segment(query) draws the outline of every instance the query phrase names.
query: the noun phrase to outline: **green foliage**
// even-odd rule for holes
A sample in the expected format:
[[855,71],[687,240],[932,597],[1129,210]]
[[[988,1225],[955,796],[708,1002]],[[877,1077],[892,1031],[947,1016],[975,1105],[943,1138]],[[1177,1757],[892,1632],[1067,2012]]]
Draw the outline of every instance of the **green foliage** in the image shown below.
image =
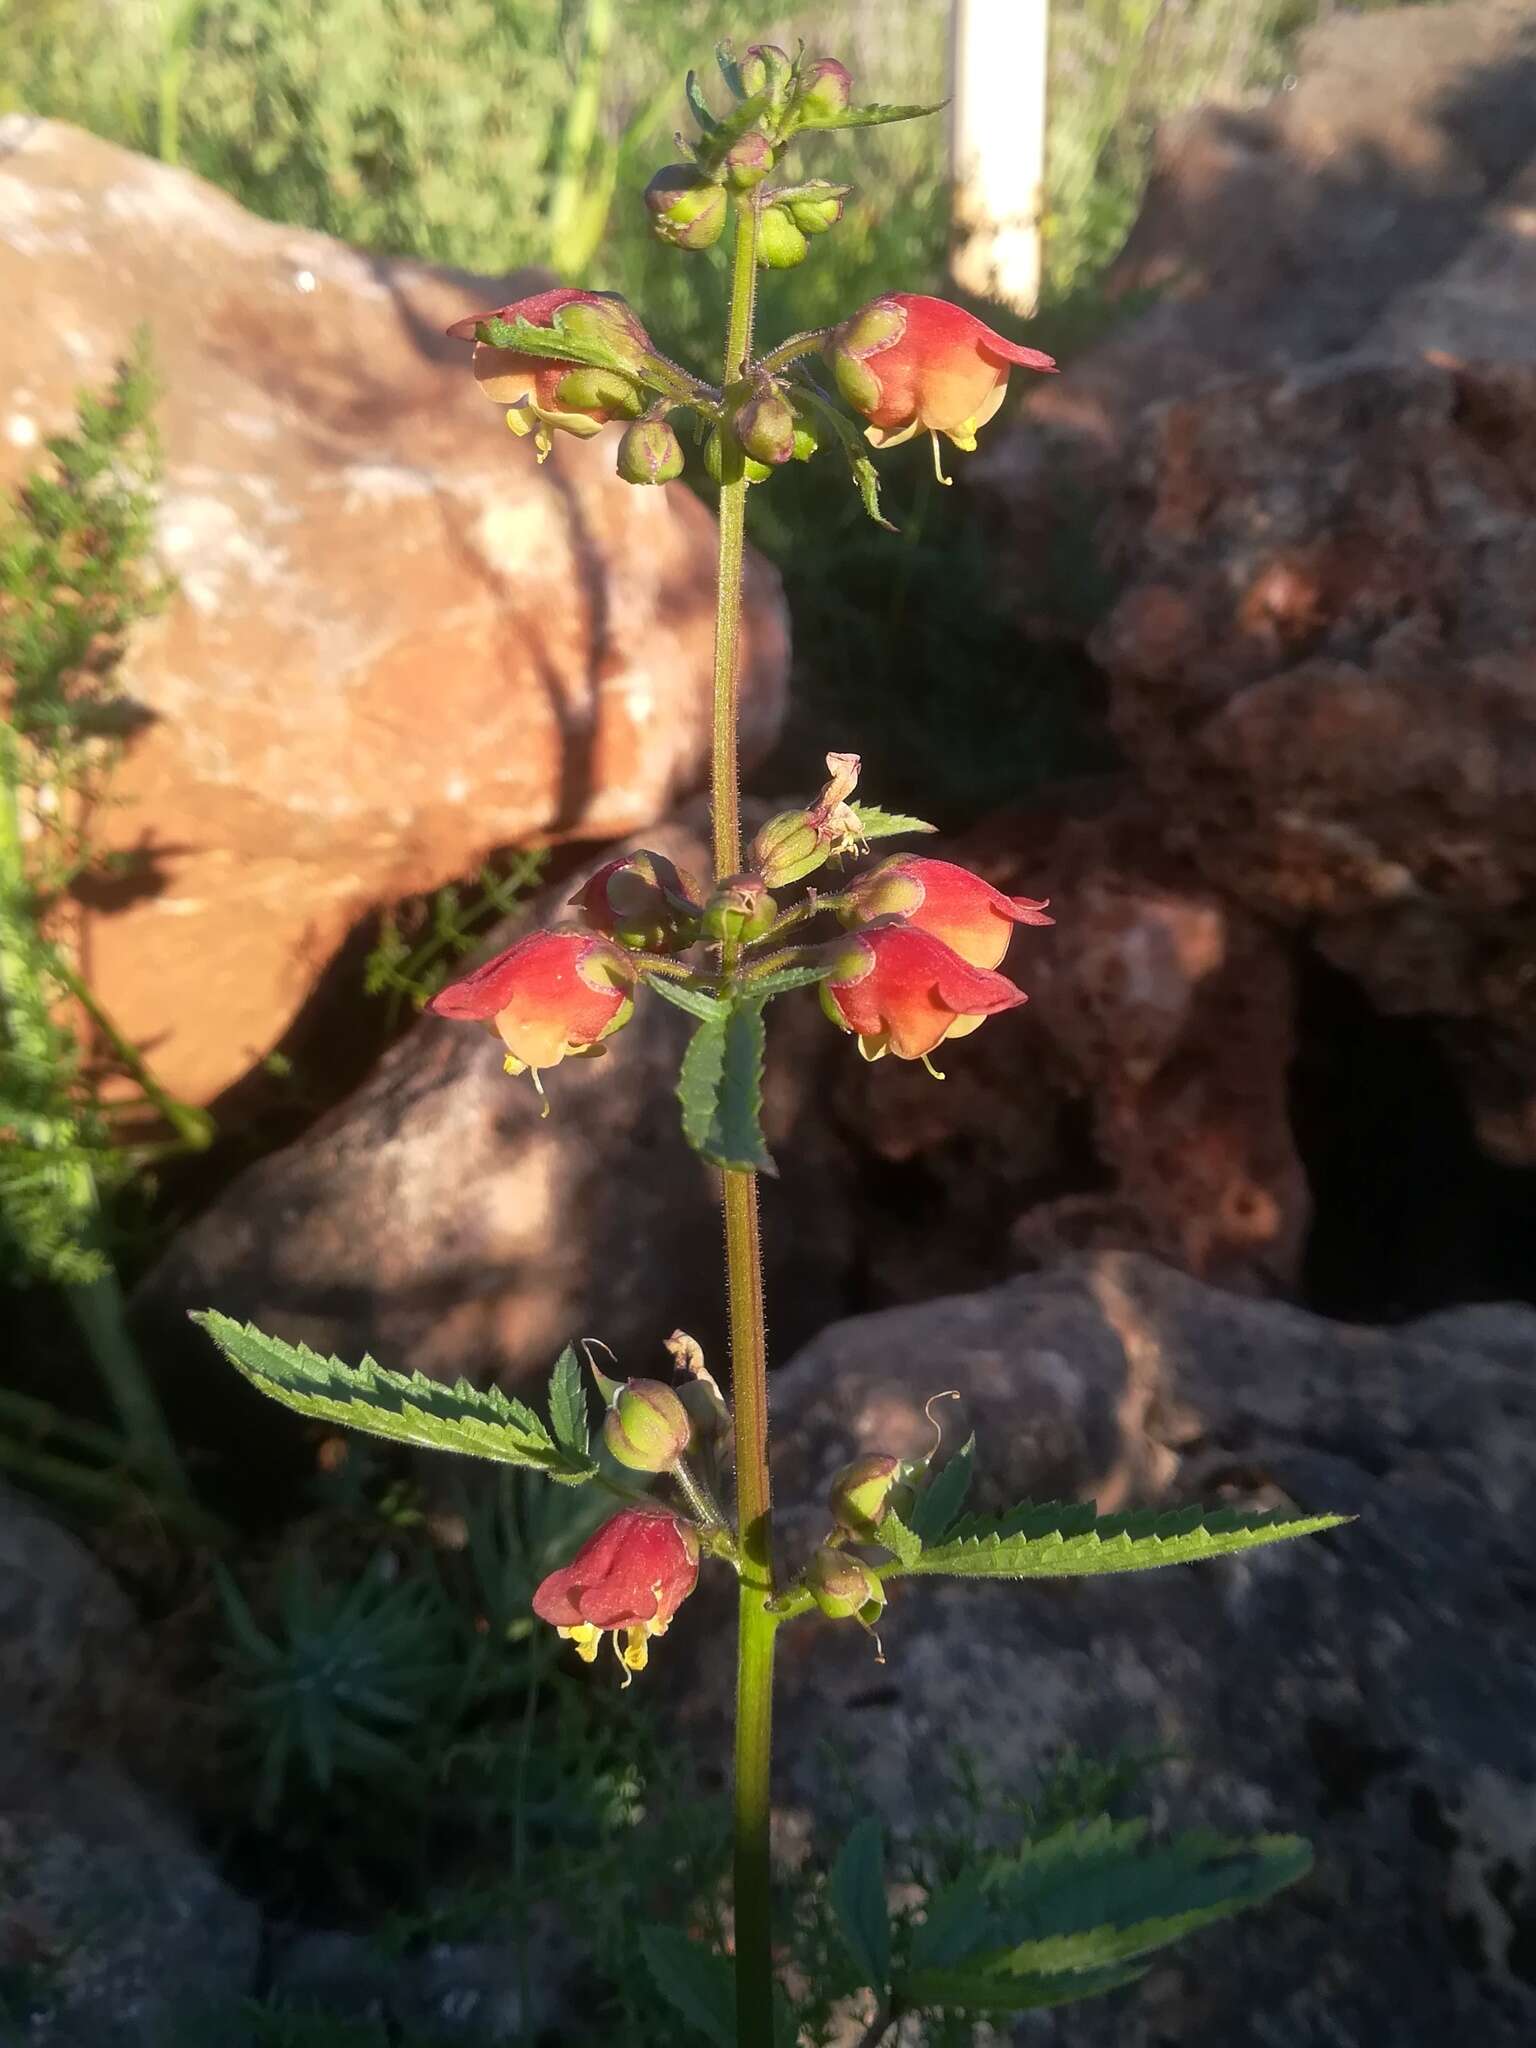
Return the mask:
[[418,1725],[453,1681],[452,1643],[440,1606],[420,1583],[393,1583],[383,1553],[348,1587],[323,1586],[310,1559],[302,1555],[283,1568],[275,1583],[276,1616],[270,1631],[260,1627],[230,1574],[219,1572],[219,1592],[231,1644],[226,1659],[234,1712],[260,1741],[255,1813],[269,1825],[296,1772],[324,1794],[342,1777],[371,1781],[403,1776],[412,1769],[412,1755],[401,1736]]
[[687,1141],[711,1163],[724,1168],[774,1172],[760,1128],[765,1033],[761,1000],[753,998],[730,1001],[720,1014],[699,1024],[684,1056],[677,1087]]
[[862,1981],[883,1997],[888,1984],[891,1961],[891,1932],[885,1892],[883,1830],[878,1819],[869,1815],[855,1825],[840,1850],[829,1874],[828,1892],[846,1942],[863,1975]]
[[896,1998],[906,2008],[1018,2009],[1099,1994],[1135,1977],[1140,1958],[1214,1922],[1265,1901],[1305,1875],[1311,1866],[1311,1850],[1297,1838],[1272,1836],[1233,1840],[1199,1832],[1152,1844],[1142,1822],[1117,1823],[1104,1816],[1088,1825],[1075,1824],[978,1865],[928,1902],[925,1916],[912,1933],[906,1968],[897,1975]]
[[167,592],[148,560],[160,459],[151,421],[155,392],[144,334],[105,394],[81,393],[76,430],[49,439],[47,462],[27,477],[9,514],[0,515],[0,672],[9,686],[0,732],[0,1128],[18,1140],[0,1148],[0,1250],[9,1250],[12,1275],[85,1286],[108,1271],[95,1231],[96,1191],[126,1178],[132,1163],[115,1145],[100,1094],[102,1068],[128,1074],[155,1100],[159,1096],[136,1053],[107,1028],[106,1061],[88,1060],[66,1006],[88,995],[69,961],[69,890],[95,862],[91,832],[121,750],[139,715],[120,690],[117,673],[128,629],[161,605]]
[[[455,1451],[501,1463],[530,1467],[564,1483],[580,1484],[595,1474],[595,1461],[569,1443],[559,1442],[531,1409],[494,1386],[478,1390],[463,1379],[451,1386],[417,1373],[406,1375],[388,1370],[366,1356],[357,1368],[270,1336],[211,1310],[192,1314],[235,1367],[261,1391],[305,1416],[344,1424],[421,1448]],[[556,1369],[558,1387],[572,1354],[567,1352]]]
[[387,998],[390,1027],[398,1023],[405,1004],[419,1011],[450,977],[458,961],[478,943],[492,925],[523,912],[527,893],[537,885],[547,857],[535,850],[511,856],[504,874],[489,865],[482,866],[474,893],[448,886],[414,902],[387,910],[381,918],[378,936],[364,966],[365,993]]
[[1259,1513],[1196,1506],[1099,1516],[1091,1504],[1026,1504],[999,1518],[969,1517],[953,1526],[936,1544],[922,1546],[917,1556],[901,1559],[901,1569],[907,1573],[990,1578],[1096,1576],[1216,1558],[1341,1526],[1348,1518],[1333,1514],[1294,1517],[1281,1510]]
[[887,837],[918,833],[925,834],[935,832],[937,828],[923,819],[912,816],[889,812],[878,806],[854,803],[849,806],[856,817],[861,838],[870,842]]

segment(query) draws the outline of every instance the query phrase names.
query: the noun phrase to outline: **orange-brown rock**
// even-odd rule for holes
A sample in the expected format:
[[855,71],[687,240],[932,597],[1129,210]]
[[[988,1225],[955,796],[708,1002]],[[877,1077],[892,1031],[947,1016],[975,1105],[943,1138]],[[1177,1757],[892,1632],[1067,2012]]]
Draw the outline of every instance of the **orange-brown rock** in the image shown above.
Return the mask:
[[1536,1161],[1536,514],[1528,451],[1536,442],[1536,367],[1354,361],[1310,372],[1233,383],[1164,409],[1133,462],[1112,530],[1128,589],[1093,644],[1110,678],[1112,724],[1161,813],[1163,838],[1231,899],[1300,930],[1361,983],[1378,1010],[1442,1019],[1487,1150],[1514,1164]]
[[[61,125],[13,115],[0,125],[0,488],[32,467],[44,437],[71,424],[75,390],[104,383],[140,321],[152,329],[166,466],[157,545],[179,591],[168,612],[135,632],[124,674],[127,690],[153,717],[122,767],[102,843],[143,852],[143,887],[129,903],[87,916],[86,970],[108,1008],[177,1094],[206,1101],[276,1042],[347,928],[372,905],[464,874],[492,847],[564,837],[610,838],[662,814],[704,775],[713,612],[714,522],[685,488],[631,489],[612,476],[612,439],[562,445],[544,468],[508,436],[441,329],[465,311],[505,301],[516,286],[363,255],[321,235],[262,222],[201,181]],[[782,706],[787,630],[776,578],[756,561],[749,590],[743,737],[750,752],[772,741]]]

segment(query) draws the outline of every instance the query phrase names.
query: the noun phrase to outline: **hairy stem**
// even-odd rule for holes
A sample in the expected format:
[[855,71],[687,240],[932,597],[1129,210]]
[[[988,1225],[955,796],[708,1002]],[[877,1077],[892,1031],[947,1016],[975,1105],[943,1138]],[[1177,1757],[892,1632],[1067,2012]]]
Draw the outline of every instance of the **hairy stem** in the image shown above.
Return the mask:
[[[773,1594],[766,1380],[766,1338],[755,1174],[732,1170],[722,1176],[735,1433],[740,1580],[734,1809],[737,2032],[739,2048],[772,2048],[772,1970],[769,1833],[773,1658],[777,1621],[766,1611]],[[746,484],[741,453],[723,433],[712,765],[714,856],[717,879],[737,872],[741,859],[737,724]],[[736,206],[724,374],[725,391],[740,382],[750,358],[756,283],[757,209],[750,197]],[[726,947],[726,975],[734,974],[736,948]]]

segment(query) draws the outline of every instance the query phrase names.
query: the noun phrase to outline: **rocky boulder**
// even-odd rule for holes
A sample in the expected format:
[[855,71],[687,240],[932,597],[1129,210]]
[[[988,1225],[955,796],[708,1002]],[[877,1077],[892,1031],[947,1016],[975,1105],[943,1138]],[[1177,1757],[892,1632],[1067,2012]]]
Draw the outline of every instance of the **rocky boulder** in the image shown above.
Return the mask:
[[[1413,361],[1429,346],[1496,361],[1530,361],[1536,346],[1529,308],[1536,26],[1528,0],[1458,0],[1452,5],[1334,13],[1302,38],[1288,88],[1255,105],[1202,107],[1159,128],[1143,210],[1105,285],[1122,314],[1106,339],[1069,363],[1069,375],[1032,387],[1011,434],[995,435],[975,468],[1009,530],[1021,618],[1077,635],[1083,619],[1064,610],[1060,529],[1065,519],[1080,553],[1148,407],[1230,379],[1318,363],[1363,347]],[[1049,564],[1054,589],[1030,567]]]
[[[783,1643],[778,1791],[786,1846],[833,1796],[825,1739],[857,1754],[856,1786],[904,1835],[959,1808],[948,1803],[945,1762],[968,1750],[998,1806],[1062,1751],[1160,1753],[1139,1802],[1169,1824],[1303,1831],[1315,1842],[1314,1875],[1265,1911],[1200,1937],[1119,1998],[1022,2022],[1017,2040],[1089,2048],[1223,2048],[1242,2040],[1279,2048],[1436,2048],[1461,2040],[1518,2048],[1536,2028],[1536,1643],[1526,1510],[1536,1481],[1536,1313],[1512,1306],[1457,1310],[1392,1330],[1337,1325],[1282,1305],[1224,1295],[1146,1258],[1098,1255],[999,1288],[834,1325],[774,1377],[775,1453],[786,1551],[802,1556],[826,1524],[814,1501],[837,1466],[861,1447],[914,1451],[932,1442],[922,1405],[936,1389],[957,1388],[950,1443],[976,1428],[985,1501],[1091,1495],[1106,1509],[1157,1500],[1341,1509],[1359,1518],[1340,1532],[1236,1560],[1145,1575],[1029,1586],[898,1581],[882,1630],[885,1666],[856,1626],[800,1621]],[[703,1755],[724,1738],[730,1676],[711,1610],[680,1616],[669,1683]]]
[[[102,847],[137,856],[109,903],[87,911],[82,947],[93,989],[173,1092],[206,1102],[269,1052],[350,926],[375,905],[471,873],[489,849],[520,842],[617,836],[665,812],[706,773],[713,627],[714,522],[685,488],[633,489],[614,478],[611,439],[564,444],[543,468],[511,441],[442,330],[454,317],[514,295],[518,279],[485,280],[362,254],[322,235],[261,221],[197,178],[54,123],[14,114],[0,123],[0,489],[36,463],[43,438],[72,424],[76,389],[104,385],[139,323],[148,323],[163,392],[156,416],[166,459],[157,548],[178,589],[169,611],[135,631],[123,680],[150,721],[129,752],[99,826]],[[756,559],[749,575],[743,738],[749,755],[771,744],[782,711],[787,625],[776,576]]]
[[115,1757],[125,1730],[151,1712],[149,1661],[128,1599],[90,1551],[25,1498],[0,1488],[0,1834],[0,2038],[44,2048],[163,2048],[171,2022],[199,2018],[207,2006],[228,2009],[254,1985],[261,1936],[257,1911],[226,1884],[182,1824],[128,1775]]
[[1379,364],[1357,359],[1284,377],[1238,381],[1162,408],[1136,452],[1108,533],[1126,588],[1092,645],[1110,678],[1112,727],[1161,813],[1163,838],[1231,899],[1304,933],[1386,1013],[1435,1017],[1465,1075],[1483,1146],[1510,1163],[1536,1162],[1536,938],[1529,918],[1536,877],[1536,505],[1528,452],[1536,446],[1536,368]]

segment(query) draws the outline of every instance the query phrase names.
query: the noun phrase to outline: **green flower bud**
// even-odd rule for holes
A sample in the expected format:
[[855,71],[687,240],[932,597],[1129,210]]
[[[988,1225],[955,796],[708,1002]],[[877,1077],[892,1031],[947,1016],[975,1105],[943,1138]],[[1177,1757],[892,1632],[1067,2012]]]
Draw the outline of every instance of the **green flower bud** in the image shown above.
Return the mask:
[[602,413],[606,419],[637,416],[648,402],[649,395],[629,377],[620,372],[589,366],[573,366],[554,387],[557,404],[574,412]]
[[846,1552],[824,1545],[813,1554],[802,1579],[820,1611],[832,1620],[856,1619],[866,1627],[874,1626],[888,1601],[881,1579],[871,1568]]
[[759,876],[749,874],[728,878],[717,885],[705,908],[702,923],[703,935],[714,940],[733,940],[747,945],[766,935],[778,916],[778,905]]
[[725,223],[728,202],[724,188],[691,165],[675,164],[659,169],[645,189],[644,202],[650,214],[652,234],[667,245],[693,251],[707,249],[718,240]]
[[[717,429],[711,431],[705,442],[704,461],[706,471],[713,481],[720,483],[724,481],[723,447],[720,433]],[[761,482],[773,474],[770,466],[746,454],[744,458],[744,473],[749,483]]]
[[911,1506],[914,1497],[903,1462],[890,1454],[870,1454],[850,1462],[835,1475],[829,1490],[829,1506],[838,1529],[861,1541],[873,1540],[888,1511],[894,1508],[899,1515]]
[[766,91],[776,98],[784,96],[793,75],[793,62],[784,50],[774,45],[753,44],[746,49],[740,65],[740,74],[743,86],[749,98]]
[[723,163],[727,183],[733,192],[746,193],[763,181],[773,167],[776,152],[774,146],[767,136],[759,130],[752,130],[738,140],[725,155]]
[[797,228],[806,236],[814,236],[827,232],[841,220],[846,198],[851,188],[833,184],[828,181],[816,180],[784,193],[780,202]]
[[822,122],[836,119],[851,104],[852,76],[841,63],[827,57],[814,61],[800,72],[795,84],[792,100],[797,126],[815,126]]
[[660,420],[638,420],[625,429],[617,450],[617,472],[624,481],[637,485],[666,484],[681,475],[684,468],[684,453],[677,435],[667,422]]
[[615,1461],[629,1469],[649,1473],[659,1473],[669,1470],[688,1449],[692,1433],[688,1414],[677,1394],[662,1382],[636,1378],[623,1384],[617,1391],[603,1425],[604,1442]]
[[790,460],[794,452],[796,420],[789,403],[775,388],[767,386],[750,396],[736,414],[733,424],[738,441],[749,456],[764,464],[780,465]]
[[774,205],[765,209],[760,216],[757,259],[760,266],[776,270],[792,269],[805,259],[809,246],[806,236],[795,223],[787,209]]
[[753,840],[748,855],[752,868],[771,889],[783,888],[801,880],[821,867],[829,857],[829,846],[803,810],[780,813],[766,823]]

